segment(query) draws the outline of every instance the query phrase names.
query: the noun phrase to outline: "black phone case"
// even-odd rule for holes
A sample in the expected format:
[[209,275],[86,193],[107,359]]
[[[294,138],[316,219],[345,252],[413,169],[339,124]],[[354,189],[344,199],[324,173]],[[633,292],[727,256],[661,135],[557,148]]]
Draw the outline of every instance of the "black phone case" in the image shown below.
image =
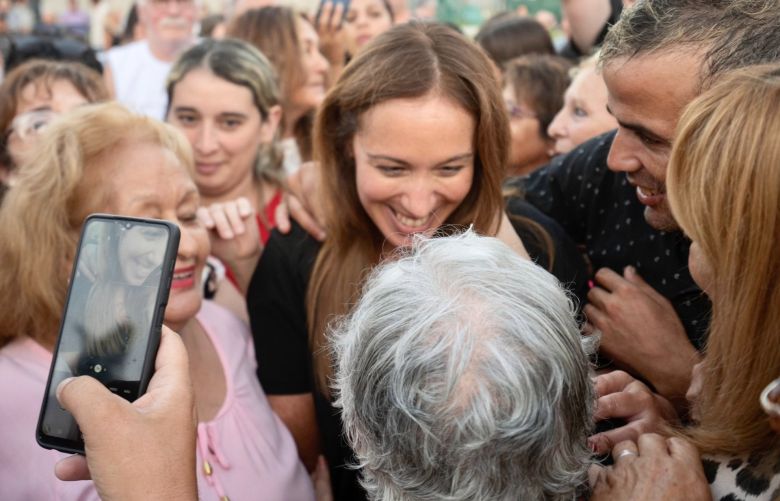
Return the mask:
[[71,303],[71,297],[86,229],[90,221],[98,219],[106,221],[151,224],[166,227],[169,236],[161,269],[160,285],[152,319],[152,326],[149,336],[138,392],[133,400],[138,398],[145,393],[153,373],[156,355],[160,341],[162,324],[167,303],[180,240],[180,231],[178,226],[168,221],[120,216],[108,214],[92,214],[85,219],[79,240],[71,274],[57,342],[53,355],[41,408],[36,429],[36,440],[40,446],[68,453],[84,454],[84,444],[82,439],[74,441],[51,436],[44,433],[42,427],[44,415],[50,393],[50,387],[60,347],[67,309]]

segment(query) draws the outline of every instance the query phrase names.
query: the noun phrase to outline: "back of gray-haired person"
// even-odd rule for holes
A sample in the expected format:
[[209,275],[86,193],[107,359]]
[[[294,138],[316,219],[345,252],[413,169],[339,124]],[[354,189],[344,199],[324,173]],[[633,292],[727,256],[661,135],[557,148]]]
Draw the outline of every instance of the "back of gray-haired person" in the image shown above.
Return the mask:
[[574,306],[551,274],[517,255],[497,239],[478,236],[470,231],[458,236],[418,240],[410,253],[380,267],[372,274],[355,309],[332,330],[336,362],[335,386],[347,436],[362,469],[363,483],[373,500],[489,499],[574,499],[585,483],[590,454],[586,441],[592,426],[593,396],[586,351],[574,318]]

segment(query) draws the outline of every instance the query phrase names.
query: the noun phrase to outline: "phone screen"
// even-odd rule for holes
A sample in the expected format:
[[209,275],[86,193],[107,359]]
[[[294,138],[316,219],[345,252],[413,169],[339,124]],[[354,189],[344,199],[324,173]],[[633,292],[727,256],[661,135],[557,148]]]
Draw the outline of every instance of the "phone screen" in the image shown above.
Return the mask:
[[159,341],[159,332],[170,285],[170,280],[178,245],[178,228],[167,222],[93,215],[86,222],[82,232],[57,346],[39,422],[38,437],[42,445],[63,450],[78,451],[83,449],[80,433],[73,417],[58,404],[55,392],[60,382],[69,377],[88,375],[98,380],[114,393],[132,402],[144,392],[152,371],[154,357]]

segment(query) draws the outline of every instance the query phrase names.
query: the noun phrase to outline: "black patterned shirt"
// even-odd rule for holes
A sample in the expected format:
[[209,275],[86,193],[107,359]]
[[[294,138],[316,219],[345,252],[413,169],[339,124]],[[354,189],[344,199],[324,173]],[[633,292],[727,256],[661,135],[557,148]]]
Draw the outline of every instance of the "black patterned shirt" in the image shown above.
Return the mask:
[[[592,265],[593,272],[605,266],[621,274],[626,266],[633,265],[645,281],[670,301],[682,321],[689,338],[697,348],[701,348],[709,322],[710,301],[693,281],[688,269],[688,256],[690,241],[679,231],[665,232],[654,229],[644,221],[644,208],[639,202],[634,187],[629,184],[624,173],[616,173],[608,170],[606,160],[616,132],[611,132],[584,143],[568,154],[560,156],[528,177],[510,180],[509,184],[524,188],[526,199],[561,225],[575,242],[583,248]],[[512,212],[513,202],[509,203],[509,211]]]

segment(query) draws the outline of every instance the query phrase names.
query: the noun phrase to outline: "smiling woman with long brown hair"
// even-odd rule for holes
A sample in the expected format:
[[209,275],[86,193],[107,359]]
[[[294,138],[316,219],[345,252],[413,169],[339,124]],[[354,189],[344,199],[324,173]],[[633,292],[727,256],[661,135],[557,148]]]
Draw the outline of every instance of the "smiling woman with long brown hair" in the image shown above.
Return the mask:
[[412,24],[399,26],[379,36],[350,63],[322,105],[315,128],[315,146],[323,180],[322,195],[327,211],[328,236],[321,246],[297,227],[288,235],[273,233],[250,285],[248,303],[259,359],[258,374],[273,408],[292,431],[304,462],[311,468],[321,450],[328,459],[336,499],[359,499],[366,494],[357,486],[356,471],[346,466],[353,457],[342,436],[341,423],[331,403],[328,381],[331,370],[326,333],[327,323],[336,315],[346,313],[359,294],[364,275],[394,251],[409,245],[414,235],[456,231],[471,226],[481,234],[496,235],[503,206],[500,187],[509,148],[508,122],[498,84],[494,79],[487,57],[471,42],[446,26]]

